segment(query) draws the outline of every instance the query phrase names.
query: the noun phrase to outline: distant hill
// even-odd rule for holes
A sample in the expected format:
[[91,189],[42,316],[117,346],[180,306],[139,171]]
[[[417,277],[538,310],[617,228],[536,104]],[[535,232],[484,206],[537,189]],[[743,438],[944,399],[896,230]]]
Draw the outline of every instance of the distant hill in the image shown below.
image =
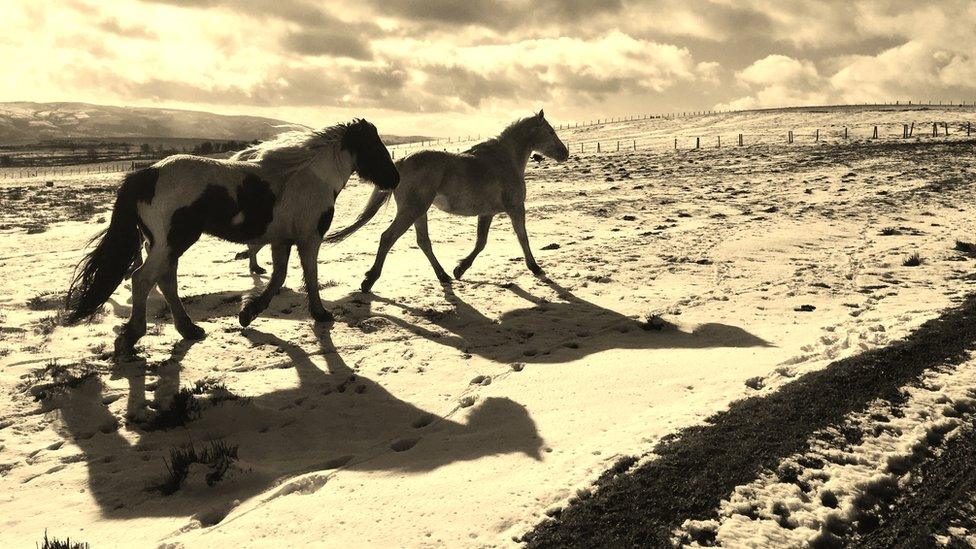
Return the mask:
[[[0,103],[0,145],[14,145],[56,140],[136,140],[149,138],[160,139],[225,140],[247,141],[268,139],[286,129],[288,122],[269,118],[250,116],[230,116],[190,110],[108,106],[69,102],[47,103],[21,102]],[[421,136],[409,137],[383,136],[387,145],[426,139]]]

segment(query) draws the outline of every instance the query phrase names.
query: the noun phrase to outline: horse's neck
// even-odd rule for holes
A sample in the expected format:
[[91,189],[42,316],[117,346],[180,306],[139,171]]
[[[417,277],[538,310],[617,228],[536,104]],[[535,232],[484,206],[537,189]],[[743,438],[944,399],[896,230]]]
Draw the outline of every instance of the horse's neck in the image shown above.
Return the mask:
[[321,187],[325,190],[331,191],[331,196],[338,194],[346,184],[352,173],[352,163],[350,155],[340,150],[326,152],[319,156],[299,172],[295,174],[294,179],[316,187]]
[[518,173],[523,176],[526,168],[527,163],[532,151],[532,146],[527,136],[517,131],[513,131],[508,134],[504,134],[497,139],[497,144],[511,160]]

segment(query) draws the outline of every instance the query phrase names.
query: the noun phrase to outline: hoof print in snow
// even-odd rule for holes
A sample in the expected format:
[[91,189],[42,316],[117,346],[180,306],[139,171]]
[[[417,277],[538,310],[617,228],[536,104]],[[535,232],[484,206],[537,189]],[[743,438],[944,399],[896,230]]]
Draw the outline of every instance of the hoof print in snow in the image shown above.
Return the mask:
[[470,385],[479,385],[486,386],[491,384],[492,378],[489,376],[482,375],[478,375],[470,381]]
[[394,442],[390,445],[391,449],[396,452],[401,452],[409,450],[415,446],[419,440],[418,438],[404,438],[406,439],[401,439]]
[[419,429],[425,427],[431,424],[438,417],[428,413],[421,416],[412,423],[412,428]]

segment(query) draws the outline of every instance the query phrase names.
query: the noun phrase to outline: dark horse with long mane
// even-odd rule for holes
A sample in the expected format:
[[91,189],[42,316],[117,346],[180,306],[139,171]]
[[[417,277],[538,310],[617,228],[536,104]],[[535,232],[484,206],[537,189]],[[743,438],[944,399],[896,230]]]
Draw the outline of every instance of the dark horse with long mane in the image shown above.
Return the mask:
[[64,321],[69,324],[92,317],[111,296],[139,254],[141,242],[147,242],[148,256],[132,275],[132,313],[115,341],[116,354],[128,355],[146,330],[146,298],[157,283],[171,310],[175,326],[184,339],[200,339],[206,333],[188,317],[177,291],[178,258],[205,233],[233,242],[255,245],[272,244],[273,272],[269,283],[257,297],[246,300],[238,317],[244,327],[265,309],[283,284],[292,245],[296,245],[303,270],[310,312],[316,321],[332,321],[332,314],[323,307],[318,293],[317,260],[320,245],[332,222],[335,199],[354,172],[386,193],[398,186],[399,174],[375,127],[363,119],[318,130],[291,131],[249,149],[246,161],[221,160],[185,155],[170,156],[150,167],[127,174],[118,191],[110,223],[93,250],[79,264],[66,296]]

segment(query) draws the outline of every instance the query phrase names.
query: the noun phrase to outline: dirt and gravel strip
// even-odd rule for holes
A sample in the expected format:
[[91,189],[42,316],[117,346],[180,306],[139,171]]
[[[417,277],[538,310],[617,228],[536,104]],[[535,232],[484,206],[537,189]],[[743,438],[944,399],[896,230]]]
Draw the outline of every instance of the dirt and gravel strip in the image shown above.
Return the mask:
[[852,547],[879,548],[936,547],[942,545],[952,547],[969,547],[976,539],[976,524],[973,520],[972,504],[976,490],[976,430],[971,427],[949,441],[939,456],[923,462],[911,472],[913,481],[910,487],[892,506],[888,512],[882,515],[879,528],[851,543]]
[[[598,482],[593,495],[583,494],[551,519],[539,524],[522,538],[529,547],[565,547],[622,546],[671,547],[673,531],[687,519],[714,519],[714,511],[735,487],[750,482],[766,470],[774,468],[783,458],[807,450],[808,440],[813,432],[841,423],[847,414],[863,410],[876,398],[899,402],[901,387],[913,383],[924,371],[961,363],[969,358],[969,351],[976,343],[976,296],[971,296],[958,306],[927,322],[906,338],[887,347],[835,362],[825,369],[807,374],[767,397],[756,397],[737,402],[702,426],[690,428],[661,443],[653,456],[625,473],[607,472]],[[634,459],[622,462],[617,470],[626,471]]]

